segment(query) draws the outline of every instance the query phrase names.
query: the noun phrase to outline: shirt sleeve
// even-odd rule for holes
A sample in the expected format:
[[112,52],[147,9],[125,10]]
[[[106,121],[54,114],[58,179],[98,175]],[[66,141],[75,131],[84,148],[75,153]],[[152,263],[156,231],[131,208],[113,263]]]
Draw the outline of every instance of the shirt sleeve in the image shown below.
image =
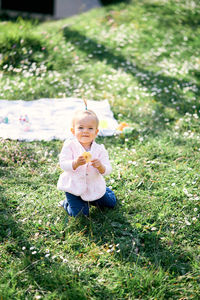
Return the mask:
[[72,164],[74,159],[73,158],[73,152],[69,142],[68,140],[67,142],[65,142],[59,155],[59,162],[60,166],[63,171],[74,171]]
[[112,167],[110,163],[109,158],[108,152],[105,148],[104,145],[101,145],[101,149],[100,160],[102,164],[103,164],[105,168],[105,172],[101,175],[105,176],[108,175],[112,172]]

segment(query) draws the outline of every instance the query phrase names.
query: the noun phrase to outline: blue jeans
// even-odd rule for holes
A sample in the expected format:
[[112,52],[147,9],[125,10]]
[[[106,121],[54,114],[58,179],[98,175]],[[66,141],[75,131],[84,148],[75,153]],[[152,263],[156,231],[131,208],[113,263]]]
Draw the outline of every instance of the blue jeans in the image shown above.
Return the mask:
[[93,201],[86,201],[82,200],[80,196],[77,196],[66,192],[66,199],[63,204],[64,209],[66,210],[69,215],[75,217],[79,215],[82,215],[89,216],[89,206],[92,205],[102,208],[106,207],[109,208],[114,208],[116,204],[116,198],[113,191],[108,188],[106,188],[106,192],[100,199]]

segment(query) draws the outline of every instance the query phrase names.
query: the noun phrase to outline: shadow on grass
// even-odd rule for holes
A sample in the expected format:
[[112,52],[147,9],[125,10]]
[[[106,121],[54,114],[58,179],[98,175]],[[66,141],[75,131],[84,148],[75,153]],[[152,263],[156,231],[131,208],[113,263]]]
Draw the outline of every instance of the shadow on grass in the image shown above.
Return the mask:
[[[69,265],[61,261],[56,261],[51,258],[46,258],[45,254],[41,248],[42,243],[39,245],[34,244],[30,239],[31,235],[33,241],[34,228],[27,228],[26,221],[23,225],[15,216],[19,201],[7,197],[3,188],[1,186],[0,191],[0,241],[2,246],[3,254],[0,264],[4,271],[1,275],[0,289],[2,299],[21,299],[27,297],[33,297],[37,294],[44,296],[51,296],[51,299],[88,299],[88,282],[91,282],[90,274],[85,271],[78,271],[74,268],[70,268]],[[97,282],[94,285],[93,293],[102,295],[104,299],[111,299],[110,292],[105,286]],[[58,237],[56,234],[55,236],[56,240]],[[21,247],[25,247],[24,251]],[[33,253],[35,249],[37,253]],[[30,248],[34,246],[34,249]]]
[[[91,211],[90,218],[88,219],[81,217],[82,219],[72,220],[72,225],[69,230],[72,231],[84,231],[85,236],[92,242],[96,243],[100,248],[104,247],[104,250],[110,250],[109,245],[119,245],[119,248],[116,247],[111,255],[122,264],[127,264],[125,263],[136,265],[142,268],[152,268],[157,270],[161,269],[175,277],[180,275],[184,275],[192,270],[189,257],[190,257],[189,253],[184,253],[174,246],[172,241],[169,241],[169,247],[164,246],[156,232],[155,233],[150,230],[143,230],[143,225],[141,229],[134,228],[124,216],[123,206],[118,203],[117,208],[111,211],[106,209],[102,211],[94,207]],[[120,252],[118,254],[115,250],[120,248]],[[152,223],[156,221],[155,218]]]
[[[162,26],[166,26],[173,27],[171,26],[177,27],[177,24],[180,24],[189,26],[193,28],[198,28],[196,27],[200,25],[200,17],[197,9],[196,11],[195,8],[191,9],[192,8],[185,9],[182,14],[178,13],[178,8],[175,6],[174,8],[170,2],[169,1],[169,5],[167,2],[163,5],[158,2],[156,3],[151,3],[147,1],[144,1],[143,4],[142,4],[146,11],[150,12],[148,13],[152,13],[156,16],[159,16],[159,20],[160,20],[159,24],[162,28]],[[177,2],[177,7],[179,4]]]
[[[149,71],[137,65],[127,61],[125,57],[116,53],[115,49],[109,49],[104,45],[95,40],[89,38],[83,34],[69,27],[65,27],[63,31],[64,36],[67,42],[68,41],[75,44],[82,51],[88,54],[92,54],[91,62],[100,61],[104,62],[117,70],[120,69],[126,73],[134,77],[138,82],[140,84],[148,90],[148,92],[154,93],[154,98],[157,103],[159,103],[158,107],[155,108],[155,114],[154,119],[156,119],[156,115],[160,115],[164,111],[164,106],[170,108],[174,110],[177,106],[178,114],[183,115],[187,112],[194,113],[194,108],[191,106],[194,105],[185,100],[183,89],[192,85],[192,82],[182,79],[176,79],[178,78],[163,75],[158,72]],[[200,94],[200,87],[199,84],[196,89],[192,91],[197,98]],[[161,129],[164,127],[164,121],[160,120],[159,125]],[[196,111],[200,110],[200,104],[197,104]],[[154,126],[156,123],[154,120]],[[173,102],[172,99],[172,94],[173,96]],[[176,106],[173,104],[176,103]]]
[[18,11],[18,13],[13,15],[8,13],[5,11],[1,11],[0,14],[0,22],[10,22],[15,23],[19,21],[20,20],[22,20],[34,23],[36,25],[37,25],[46,21],[47,19],[47,17],[44,17],[46,16],[41,14],[36,17],[35,17],[29,13],[25,13]]
[[121,3],[126,3],[127,4],[131,2],[131,0],[100,0],[100,2],[103,6],[112,5],[118,4]]

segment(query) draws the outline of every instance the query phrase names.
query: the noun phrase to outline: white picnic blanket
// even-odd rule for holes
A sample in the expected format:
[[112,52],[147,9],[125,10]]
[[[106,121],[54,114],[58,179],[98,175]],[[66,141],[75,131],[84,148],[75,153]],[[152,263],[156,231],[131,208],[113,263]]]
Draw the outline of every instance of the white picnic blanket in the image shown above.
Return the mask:
[[[48,141],[54,139],[64,140],[71,135],[70,129],[71,127],[71,119],[75,110],[80,109],[84,109],[84,104],[82,99],[76,98],[66,98],[46,99],[47,98],[32,101],[14,100],[16,101],[6,100],[0,100],[0,137],[7,139],[31,141],[38,140],[43,140]],[[88,100],[88,108],[94,111],[97,115],[100,121],[99,136],[110,136],[114,134],[118,125],[117,121],[114,118],[108,101],[106,100],[100,101]]]

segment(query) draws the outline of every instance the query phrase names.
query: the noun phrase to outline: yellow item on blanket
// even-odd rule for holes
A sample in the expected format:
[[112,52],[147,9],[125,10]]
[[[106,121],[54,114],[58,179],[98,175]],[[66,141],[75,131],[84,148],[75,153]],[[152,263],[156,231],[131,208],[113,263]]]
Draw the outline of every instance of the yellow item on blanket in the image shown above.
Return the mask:
[[87,163],[91,161],[92,156],[91,153],[87,152],[84,152],[82,155],[85,159]]
[[102,120],[100,120],[99,124],[99,128],[104,129],[105,129],[109,128],[108,121],[104,119]]

